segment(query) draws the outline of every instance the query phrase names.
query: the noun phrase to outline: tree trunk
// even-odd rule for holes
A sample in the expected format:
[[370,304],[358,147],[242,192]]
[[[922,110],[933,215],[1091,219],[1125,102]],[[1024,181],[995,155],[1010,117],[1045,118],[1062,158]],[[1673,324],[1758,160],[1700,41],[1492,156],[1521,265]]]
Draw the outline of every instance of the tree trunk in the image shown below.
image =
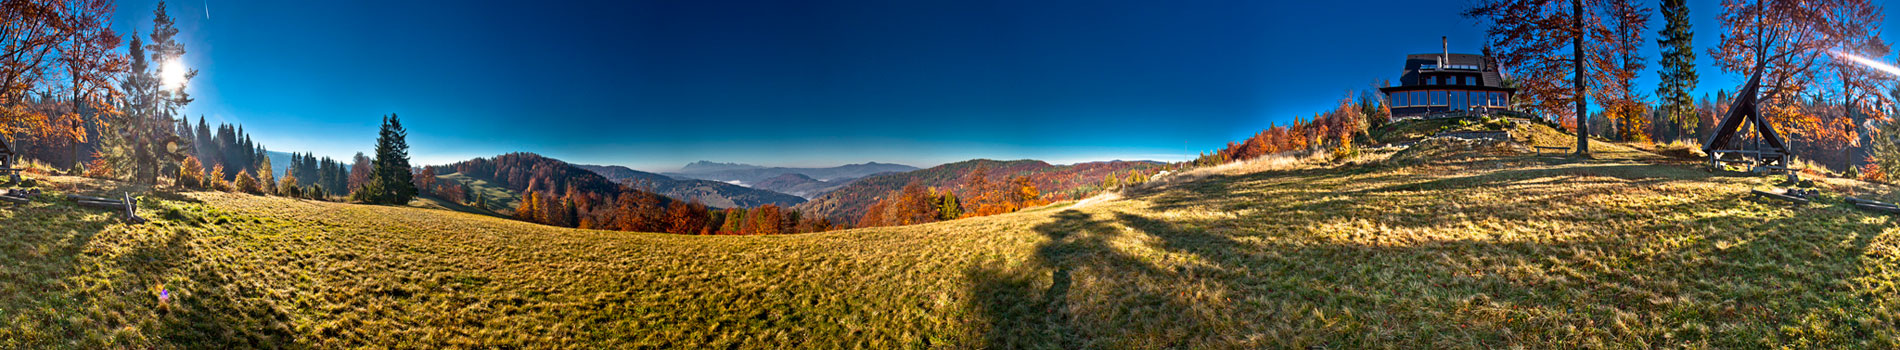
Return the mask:
[[1576,109],[1577,130],[1578,144],[1576,148],[1576,155],[1589,157],[1588,139],[1589,133],[1585,88],[1586,84],[1582,48],[1585,31],[1583,19],[1583,7],[1582,0],[1573,0],[1573,52],[1574,86]]

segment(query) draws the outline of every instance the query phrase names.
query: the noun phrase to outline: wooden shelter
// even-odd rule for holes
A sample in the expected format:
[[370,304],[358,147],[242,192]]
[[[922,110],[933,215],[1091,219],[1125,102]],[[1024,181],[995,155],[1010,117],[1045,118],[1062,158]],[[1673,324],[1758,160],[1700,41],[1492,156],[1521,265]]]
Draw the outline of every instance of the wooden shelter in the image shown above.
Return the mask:
[[[1760,112],[1758,104],[1762,69],[1758,67],[1738,93],[1727,114],[1716,127],[1715,132],[1706,142],[1703,151],[1707,155],[1710,168],[1716,168],[1723,163],[1738,163],[1769,170],[1787,171],[1789,163],[1789,146],[1772,125]],[[1737,137],[1749,134],[1742,132],[1744,126],[1751,126],[1755,136],[1743,145],[1736,145]]]
[[7,142],[5,136],[0,136],[0,175],[7,175],[11,182],[19,182],[19,168],[18,160],[19,156],[11,144]]

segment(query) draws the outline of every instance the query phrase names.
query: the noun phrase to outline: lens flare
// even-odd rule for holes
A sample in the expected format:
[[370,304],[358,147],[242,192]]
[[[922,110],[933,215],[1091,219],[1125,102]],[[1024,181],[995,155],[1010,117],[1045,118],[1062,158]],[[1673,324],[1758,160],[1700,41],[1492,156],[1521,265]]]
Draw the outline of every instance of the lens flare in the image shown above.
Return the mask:
[[162,84],[166,87],[172,89],[182,88],[186,81],[186,76],[187,70],[181,59],[171,59],[164,63],[162,70]]
[[1852,62],[1862,65],[1868,68],[1884,72],[1892,76],[1900,77],[1900,68],[1890,64],[1848,53],[1833,51],[1832,54],[1836,56],[1845,58]]

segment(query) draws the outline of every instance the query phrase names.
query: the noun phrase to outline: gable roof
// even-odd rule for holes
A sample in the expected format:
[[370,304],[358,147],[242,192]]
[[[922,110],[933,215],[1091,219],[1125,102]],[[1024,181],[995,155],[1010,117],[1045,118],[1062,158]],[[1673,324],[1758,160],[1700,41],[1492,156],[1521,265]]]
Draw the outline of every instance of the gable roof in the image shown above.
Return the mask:
[[[1481,85],[1489,87],[1503,87],[1503,78],[1494,65],[1489,65],[1485,56],[1473,54],[1461,54],[1455,53],[1447,55],[1439,53],[1407,54],[1403,74],[1400,80],[1400,86],[1409,86],[1420,85],[1419,78],[1419,69],[1426,65],[1437,65],[1440,56],[1446,56],[1446,65],[1479,67],[1478,71],[1482,79]],[[1449,71],[1460,71],[1458,70],[1445,70]]]

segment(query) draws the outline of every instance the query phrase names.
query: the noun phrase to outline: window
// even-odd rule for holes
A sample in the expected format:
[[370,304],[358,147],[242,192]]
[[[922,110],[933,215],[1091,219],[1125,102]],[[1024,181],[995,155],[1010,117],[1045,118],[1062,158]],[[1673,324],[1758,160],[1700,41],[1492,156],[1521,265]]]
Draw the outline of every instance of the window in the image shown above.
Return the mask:
[[1402,92],[1397,93],[1393,93],[1389,95],[1389,104],[1393,107],[1401,107],[1406,106],[1406,102],[1405,98],[1407,95]]
[[1470,76],[1466,76],[1464,80],[1465,80],[1464,85],[1477,85],[1475,82],[1475,78]]
[[1442,106],[1446,105],[1447,100],[1447,92],[1440,90],[1438,91],[1430,91],[1431,99],[1431,105],[1438,106]]
[[1428,104],[1426,92],[1422,91],[1413,91],[1409,93],[1410,97],[1410,106],[1423,106]]
[[1452,110],[1464,110],[1469,106],[1466,102],[1467,94],[1465,91],[1449,91],[1450,99],[1450,106]]
[[1489,92],[1491,104],[1489,105],[1494,106],[1501,107],[1505,106],[1504,97],[1502,92]]
[[1438,85],[1438,77],[1434,76],[1432,76],[1427,78],[1427,84],[1425,85]]

